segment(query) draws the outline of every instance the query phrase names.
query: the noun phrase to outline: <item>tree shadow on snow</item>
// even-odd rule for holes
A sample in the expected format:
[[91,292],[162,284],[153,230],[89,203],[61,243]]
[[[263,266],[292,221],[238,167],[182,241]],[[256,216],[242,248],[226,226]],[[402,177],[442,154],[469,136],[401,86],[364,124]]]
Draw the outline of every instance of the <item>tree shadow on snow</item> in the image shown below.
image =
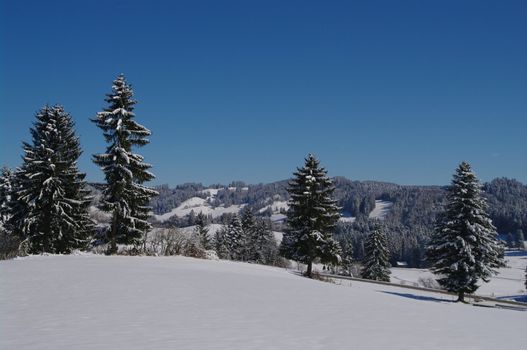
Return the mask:
[[527,295],[510,295],[512,296],[507,296],[497,297],[497,299],[508,300],[514,300],[514,301],[527,303]]
[[527,257],[527,250],[520,250],[516,251],[506,251],[505,254],[506,257]]
[[447,302],[450,303],[454,302],[451,300],[438,298],[434,297],[419,295],[417,295],[409,293],[403,293],[384,291],[379,291],[383,293],[384,293],[411,299],[425,301],[439,302],[443,303]]

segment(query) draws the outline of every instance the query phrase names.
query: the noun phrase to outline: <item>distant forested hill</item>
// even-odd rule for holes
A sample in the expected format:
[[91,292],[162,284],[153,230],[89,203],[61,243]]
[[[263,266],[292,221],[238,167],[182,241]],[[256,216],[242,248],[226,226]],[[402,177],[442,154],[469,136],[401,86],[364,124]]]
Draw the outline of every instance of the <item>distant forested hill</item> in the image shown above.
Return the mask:
[[[370,181],[354,181],[341,177],[335,177],[334,182],[336,188],[335,196],[344,214],[355,217],[359,220],[367,218],[375,207],[375,200],[381,200],[390,202],[394,204],[387,213],[384,219],[387,223],[401,225],[411,229],[432,229],[437,215],[441,211],[445,201],[446,187],[434,186],[404,186],[390,183]],[[155,214],[164,214],[177,207],[187,200],[193,197],[208,198],[211,206],[226,206],[245,204],[257,212],[265,208],[275,201],[288,201],[287,186],[288,180],[284,180],[267,184],[248,185],[239,181],[226,185],[215,185],[206,187],[198,183],[183,184],[172,188],[166,185],[158,186],[159,196],[153,199],[152,204]],[[508,233],[520,228],[527,233],[527,186],[514,179],[499,178],[483,185],[483,189],[488,200],[490,214],[500,233]],[[206,189],[217,189],[217,193],[213,198],[209,197]]]
[[[351,253],[354,259],[360,260],[364,255],[363,240],[369,233],[372,216],[378,217],[376,207],[380,203],[388,204],[381,217],[388,234],[392,264],[402,260],[412,266],[423,266],[423,252],[433,230],[437,217],[441,212],[446,200],[446,186],[406,186],[383,182],[367,181],[352,181],[343,177],[335,177],[334,182],[336,188],[335,197],[345,218],[338,224],[335,234],[345,252]],[[239,181],[226,185],[205,186],[198,183],[188,183],[172,188],[166,185],[158,186],[159,195],[151,201],[155,216],[152,220],[155,226],[188,226],[193,224],[196,215],[205,208],[208,214],[209,222],[228,223],[233,213],[245,206],[251,207],[257,215],[269,218],[274,230],[281,231],[288,198],[287,190],[288,180],[266,184],[249,185]],[[527,186],[514,179],[498,178],[482,185],[489,204],[489,213],[500,234],[514,233],[520,228],[527,234]]]

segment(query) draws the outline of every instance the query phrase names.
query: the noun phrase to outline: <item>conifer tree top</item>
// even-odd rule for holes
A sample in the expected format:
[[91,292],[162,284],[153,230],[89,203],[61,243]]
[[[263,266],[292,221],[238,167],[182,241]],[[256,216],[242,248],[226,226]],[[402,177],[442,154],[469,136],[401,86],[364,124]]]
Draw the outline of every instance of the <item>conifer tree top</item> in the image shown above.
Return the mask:
[[106,108],[105,111],[114,113],[119,108],[126,108],[127,112],[132,112],[137,101],[133,99],[133,90],[131,85],[127,83],[124,74],[121,73],[113,82],[112,89],[112,93],[107,94],[105,101],[109,103],[109,107]]

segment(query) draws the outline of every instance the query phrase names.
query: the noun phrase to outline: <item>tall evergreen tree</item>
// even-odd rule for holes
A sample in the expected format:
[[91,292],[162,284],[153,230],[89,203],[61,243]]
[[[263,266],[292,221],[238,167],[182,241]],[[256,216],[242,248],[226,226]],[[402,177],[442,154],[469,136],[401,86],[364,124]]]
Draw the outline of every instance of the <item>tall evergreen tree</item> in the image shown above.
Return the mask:
[[504,265],[503,254],[503,248],[497,240],[497,233],[487,213],[487,204],[481,193],[480,185],[468,162],[462,162],[457,169],[448,192],[448,200],[445,213],[442,218],[427,250],[427,259],[432,266],[432,271],[439,276],[438,282],[447,290],[458,294],[458,301],[464,302],[465,293],[472,293],[477,290],[479,279],[488,282],[490,276],[497,273],[496,269]]
[[74,124],[69,114],[64,111],[63,107],[56,105],[51,107],[47,106],[37,113],[35,125],[31,130],[32,136],[32,143],[24,143],[24,162],[17,173],[16,200],[25,204],[13,215],[17,222],[14,226],[22,230],[23,236],[28,240],[30,252],[35,253],[49,252],[54,253],[69,253],[73,249],[84,248],[92,232],[93,225],[88,215],[88,210],[91,200],[85,187],[85,174],[78,172],[77,161],[81,153],[79,140],[74,131]]
[[388,245],[388,240],[386,235],[379,224],[376,222],[375,226],[368,237],[365,243],[365,258],[363,270],[361,272],[361,277],[367,279],[379,281],[385,281],[389,282],[390,268]]
[[144,162],[144,157],[133,152],[133,147],[140,147],[149,143],[150,131],[135,121],[134,107],[136,102],[133,98],[133,91],[131,87],[126,81],[124,75],[120,75],[113,83],[112,93],[108,94],[106,100],[108,107],[98,114],[92,121],[102,130],[108,146],[105,153],[93,155],[93,160],[95,164],[99,165],[105,174],[106,184],[100,209],[112,214],[111,226],[107,235],[110,244],[108,253],[113,254],[117,252],[117,243],[130,244],[139,244],[143,235],[151,229],[151,225],[147,222],[151,209],[148,204],[151,198],[157,195],[156,191],[142,184],[153,179],[154,175],[147,170],[152,166]]
[[322,263],[340,263],[340,248],[338,244],[332,237],[332,232],[340,216],[338,207],[332,197],[334,190],[332,182],[327,176],[327,171],[319,165],[319,161],[310,153],[305,160],[305,165],[294,173],[295,178],[289,183],[288,191],[290,196],[289,205],[290,209],[287,214],[287,229],[284,235],[280,249],[282,255],[286,257],[303,263],[307,265],[307,276],[312,278],[312,265],[315,258],[320,258]]

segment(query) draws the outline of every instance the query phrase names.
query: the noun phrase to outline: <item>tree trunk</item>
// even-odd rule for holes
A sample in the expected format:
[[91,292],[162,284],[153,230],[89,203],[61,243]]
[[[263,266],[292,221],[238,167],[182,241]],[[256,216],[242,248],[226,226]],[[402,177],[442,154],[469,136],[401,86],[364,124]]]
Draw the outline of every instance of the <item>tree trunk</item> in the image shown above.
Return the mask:
[[309,261],[308,265],[307,266],[306,276],[310,278],[312,278],[312,261]]
[[464,291],[460,291],[459,293],[458,291],[458,300],[455,302],[460,302],[464,303],[465,301],[464,296],[465,298],[465,293]]

